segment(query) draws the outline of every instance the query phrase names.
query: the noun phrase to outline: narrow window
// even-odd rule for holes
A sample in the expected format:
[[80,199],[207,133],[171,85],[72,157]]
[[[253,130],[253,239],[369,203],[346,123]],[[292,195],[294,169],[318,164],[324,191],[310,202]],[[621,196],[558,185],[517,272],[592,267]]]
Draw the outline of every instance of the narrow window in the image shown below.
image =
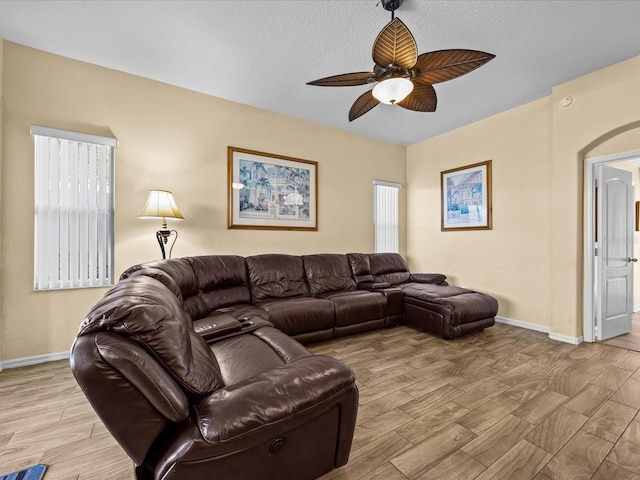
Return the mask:
[[34,136],[35,152],[35,223],[34,254],[34,290],[47,290],[104,286],[113,285],[114,205],[113,183],[114,177],[114,149],[116,142],[115,138],[102,137],[36,126],[32,126],[30,132]]
[[398,195],[400,184],[375,180],[373,183],[374,187],[374,224],[375,238],[374,247],[376,253],[388,252],[399,253],[399,212]]

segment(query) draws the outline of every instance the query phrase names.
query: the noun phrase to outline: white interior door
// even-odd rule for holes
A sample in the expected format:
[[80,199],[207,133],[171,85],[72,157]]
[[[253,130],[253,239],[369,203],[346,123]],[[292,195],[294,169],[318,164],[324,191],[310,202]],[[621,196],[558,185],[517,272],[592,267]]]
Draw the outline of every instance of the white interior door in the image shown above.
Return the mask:
[[596,287],[597,319],[597,339],[603,340],[626,333],[631,332],[631,316],[633,312],[633,264],[636,260],[633,256],[634,207],[634,191],[631,172],[617,169],[603,165],[597,165],[597,227]]

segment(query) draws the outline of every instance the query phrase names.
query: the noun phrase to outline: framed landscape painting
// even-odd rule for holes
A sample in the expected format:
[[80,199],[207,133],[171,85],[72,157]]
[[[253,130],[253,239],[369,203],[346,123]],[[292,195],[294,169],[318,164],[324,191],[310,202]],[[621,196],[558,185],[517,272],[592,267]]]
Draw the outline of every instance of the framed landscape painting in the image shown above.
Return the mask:
[[491,172],[492,160],[441,172],[441,231],[483,229],[488,230],[492,229]]
[[229,146],[228,154],[228,228],[235,229],[309,230],[314,231],[318,229],[317,220],[317,162],[238,148]]

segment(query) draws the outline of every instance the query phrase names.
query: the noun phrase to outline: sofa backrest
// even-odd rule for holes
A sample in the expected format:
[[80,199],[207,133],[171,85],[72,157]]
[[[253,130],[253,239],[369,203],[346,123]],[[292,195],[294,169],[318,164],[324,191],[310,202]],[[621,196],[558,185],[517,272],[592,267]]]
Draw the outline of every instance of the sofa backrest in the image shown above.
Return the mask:
[[122,280],[107,292],[103,298],[91,309],[82,322],[78,336],[102,332],[121,335],[139,344],[155,358],[169,372],[190,398],[198,398],[223,386],[223,382],[217,361],[205,342],[193,329],[190,319],[183,309],[182,303],[159,281],[146,275],[134,275]]
[[135,265],[130,267],[121,274],[120,280],[135,276],[141,275],[154,278],[162,283],[182,302],[184,298],[192,295],[193,291],[197,290],[197,281],[193,273],[193,269],[187,259],[183,258],[177,258],[177,259],[161,260]]
[[302,257],[298,256],[282,254],[264,254],[246,257],[250,289],[253,300],[258,302],[273,298],[309,296],[310,292],[306,282]]
[[387,283],[390,285],[396,285],[408,282],[411,275],[408,267],[401,255],[394,253],[380,253],[368,254],[350,253],[348,256],[354,277],[358,283],[366,283],[370,282],[379,283]]
[[368,255],[371,268],[371,272],[374,277],[374,282],[383,282],[391,285],[395,285],[408,282],[411,275],[407,264],[401,255],[394,253],[376,253]]
[[183,304],[184,309],[193,320],[205,317],[213,310],[237,304],[251,303],[246,263],[243,257],[230,255],[208,255],[155,261],[134,266],[128,269],[121,275],[121,279],[141,275],[152,277],[159,281],[169,288]]
[[357,286],[353,277],[349,261],[346,255],[338,254],[316,254],[302,256],[306,278],[311,295],[315,296],[330,292],[354,290]]
[[360,253],[348,253],[347,257],[349,261],[353,276],[357,284],[366,283],[373,283],[374,279],[373,275],[371,273],[371,268],[368,254]]
[[251,299],[246,262],[243,257],[230,255],[212,255],[208,256],[188,257],[197,278],[199,293],[197,294],[207,312],[217,309],[239,304],[251,304]]
[[121,275],[121,279],[141,275],[154,278],[162,283],[183,303],[184,309],[193,320],[206,317],[214,310],[235,305],[261,302],[269,299],[318,295],[333,291],[354,290],[360,283],[385,283],[396,285],[410,281],[410,274],[407,264],[398,253],[350,253],[346,254],[321,254],[300,256],[283,254],[264,254],[246,257],[231,255],[208,255],[156,261],[130,267]]

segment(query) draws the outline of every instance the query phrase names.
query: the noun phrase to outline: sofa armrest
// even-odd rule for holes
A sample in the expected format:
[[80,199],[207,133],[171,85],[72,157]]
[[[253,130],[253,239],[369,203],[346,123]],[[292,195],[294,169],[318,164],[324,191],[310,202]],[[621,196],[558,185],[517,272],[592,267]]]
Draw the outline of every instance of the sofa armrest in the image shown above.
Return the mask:
[[155,409],[170,421],[175,422],[186,419],[189,413],[189,403],[187,397],[170,375],[151,355],[138,345],[125,338],[104,333],[98,333],[95,337],[95,343],[101,357],[137,388]]
[[322,405],[330,403],[355,385],[355,377],[351,369],[341,362],[328,356],[316,355],[298,359],[291,363],[269,370],[237,384],[228,386],[212,393],[196,404],[197,424],[204,439],[210,443],[224,442],[259,429],[294,417],[315,409],[322,409]]
[[[185,395],[166,371],[168,385],[173,385],[167,388],[164,399],[154,405],[139,388],[145,383],[142,370],[135,375],[140,381],[137,387],[120,370],[107,361],[98,350],[97,342],[108,336],[124,342],[120,346],[131,346],[146,353],[140,346],[125,338],[103,332],[96,334],[88,334],[76,338],[71,350],[70,363],[71,369],[83,392],[108,430],[129,456],[139,465],[143,463],[154,443],[170,422],[167,416],[175,418],[182,417],[189,412]],[[174,393],[176,398],[167,400]],[[149,386],[153,385],[156,381],[150,381]],[[163,409],[164,413],[159,412],[158,408]],[[157,362],[151,358],[152,364]],[[115,353],[112,349],[110,355]],[[106,342],[100,341],[105,346]]]
[[230,333],[241,331],[242,323],[232,316],[227,314],[221,314],[210,317],[201,318],[193,321],[194,330],[207,341],[224,336]]
[[383,289],[391,287],[390,283],[384,282],[364,282],[358,284],[358,289],[367,290],[376,290]]
[[410,275],[409,281],[418,283],[422,283],[438,285],[447,285],[446,279],[446,275],[437,273],[416,273]]

